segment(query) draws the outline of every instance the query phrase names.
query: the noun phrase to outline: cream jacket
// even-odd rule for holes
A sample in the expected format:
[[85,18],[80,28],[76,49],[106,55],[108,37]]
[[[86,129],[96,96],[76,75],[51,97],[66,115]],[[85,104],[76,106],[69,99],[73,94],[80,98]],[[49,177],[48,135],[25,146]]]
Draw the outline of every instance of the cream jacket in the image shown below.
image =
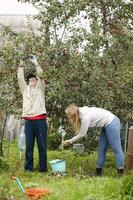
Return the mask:
[[[22,117],[31,117],[36,116],[42,114],[46,114],[45,101],[45,82],[43,81],[38,77],[37,76],[38,80],[36,87],[34,88],[32,88],[28,85],[26,83],[24,79],[24,67],[19,67],[18,70],[18,81],[19,85],[23,98],[23,102]],[[36,66],[37,75],[38,75],[43,72],[40,66]]]

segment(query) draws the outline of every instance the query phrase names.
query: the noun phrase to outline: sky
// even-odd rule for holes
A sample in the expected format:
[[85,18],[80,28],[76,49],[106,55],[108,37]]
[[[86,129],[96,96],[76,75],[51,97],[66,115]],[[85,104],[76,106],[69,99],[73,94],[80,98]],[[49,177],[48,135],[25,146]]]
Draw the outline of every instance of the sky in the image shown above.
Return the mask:
[[31,5],[33,4],[25,3],[21,3],[16,1],[18,0],[0,0],[0,15],[7,14],[36,14],[37,12],[37,10]]

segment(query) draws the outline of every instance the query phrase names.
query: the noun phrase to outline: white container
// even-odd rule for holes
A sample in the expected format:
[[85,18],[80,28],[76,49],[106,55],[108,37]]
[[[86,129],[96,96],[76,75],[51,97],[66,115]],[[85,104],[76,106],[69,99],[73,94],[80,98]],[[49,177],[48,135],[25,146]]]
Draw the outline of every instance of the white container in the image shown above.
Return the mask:
[[75,154],[83,154],[84,150],[84,145],[79,143],[75,143],[77,144],[73,144],[73,149]]

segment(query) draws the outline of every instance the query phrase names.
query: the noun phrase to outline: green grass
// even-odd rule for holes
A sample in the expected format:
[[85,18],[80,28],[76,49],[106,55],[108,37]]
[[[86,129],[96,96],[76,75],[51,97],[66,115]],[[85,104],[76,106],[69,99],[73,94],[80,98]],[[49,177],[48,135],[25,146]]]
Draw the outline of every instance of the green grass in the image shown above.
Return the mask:
[[[17,143],[13,143],[9,145],[5,142],[5,157],[0,163],[0,200],[24,200],[28,199],[27,195],[21,192],[16,182],[10,178],[13,176],[17,176],[20,180],[24,188],[31,187],[41,187],[48,188],[51,193],[47,196],[41,199],[50,200],[132,200],[132,195],[133,175],[125,176],[119,179],[115,178],[116,173],[113,154],[109,153],[107,158],[102,177],[100,178],[90,177],[90,174],[94,171],[96,164],[97,157],[97,153],[95,152],[91,154],[84,153],[83,155],[75,155],[71,150],[59,151],[48,151],[48,161],[54,159],[66,159],[66,167],[67,171],[65,176],[51,176],[51,169],[48,163],[48,167],[49,170],[47,174],[38,173],[36,169],[34,172],[24,172],[23,167],[23,162],[20,162],[19,157],[19,150],[17,147]],[[38,160],[37,149],[35,149],[35,167],[37,166]]]

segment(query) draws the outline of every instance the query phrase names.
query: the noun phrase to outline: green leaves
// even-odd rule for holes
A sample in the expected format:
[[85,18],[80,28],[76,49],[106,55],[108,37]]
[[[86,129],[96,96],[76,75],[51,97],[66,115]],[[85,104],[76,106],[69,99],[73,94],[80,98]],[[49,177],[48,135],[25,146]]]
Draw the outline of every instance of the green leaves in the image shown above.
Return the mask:
[[[29,54],[33,54],[38,55],[38,60],[44,71],[43,77],[46,81],[46,105],[48,113],[58,124],[58,119],[62,117],[65,122],[65,117],[64,110],[69,103],[76,103],[79,105],[89,105],[102,106],[116,113],[118,113],[122,120],[126,118],[132,118],[132,113],[131,108],[133,95],[132,88],[132,62],[133,58],[132,54],[133,44],[132,27],[131,18],[132,20],[131,4],[121,0],[113,1],[79,1],[75,1],[65,0],[61,2],[57,0],[55,1],[30,1],[41,9],[37,18],[42,22],[41,27],[38,31],[39,35],[35,34],[31,26],[26,32],[20,33],[16,33],[9,27],[2,27],[1,36],[3,40],[0,50],[0,67],[1,77],[0,81],[1,85],[0,91],[1,101],[0,105],[1,109],[8,109],[14,112],[20,112],[22,101],[17,82],[17,69],[20,58],[24,57],[26,65],[25,76],[33,67],[27,58]],[[84,49],[80,54],[77,50],[79,48]],[[53,118],[53,113],[56,113]],[[131,103],[129,106],[129,100]]]

